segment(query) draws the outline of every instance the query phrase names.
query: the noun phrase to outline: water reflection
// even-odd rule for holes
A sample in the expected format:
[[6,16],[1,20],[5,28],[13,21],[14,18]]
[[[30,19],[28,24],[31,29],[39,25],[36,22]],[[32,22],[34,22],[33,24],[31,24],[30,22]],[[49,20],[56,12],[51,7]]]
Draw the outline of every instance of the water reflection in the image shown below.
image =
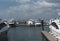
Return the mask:
[[15,28],[11,28],[8,32],[8,41],[42,41],[41,34],[41,27],[17,27]]

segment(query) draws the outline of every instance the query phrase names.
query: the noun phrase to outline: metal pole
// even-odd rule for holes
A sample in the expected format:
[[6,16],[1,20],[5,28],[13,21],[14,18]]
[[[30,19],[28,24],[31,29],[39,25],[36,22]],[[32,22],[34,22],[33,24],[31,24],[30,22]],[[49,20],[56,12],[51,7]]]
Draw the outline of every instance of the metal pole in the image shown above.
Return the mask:
[[41,20],[42,31],[43,30],[44,32],[44,20]]

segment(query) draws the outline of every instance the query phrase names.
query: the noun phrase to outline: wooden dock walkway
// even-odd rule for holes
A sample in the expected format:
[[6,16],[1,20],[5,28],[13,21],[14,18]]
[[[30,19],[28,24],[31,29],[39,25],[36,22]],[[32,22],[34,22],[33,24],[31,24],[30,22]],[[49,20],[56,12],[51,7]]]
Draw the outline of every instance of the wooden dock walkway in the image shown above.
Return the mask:
[[57,39],[48,32],[46,31],[42,31],[41,33],[46,40],[49,41],[57,41]]

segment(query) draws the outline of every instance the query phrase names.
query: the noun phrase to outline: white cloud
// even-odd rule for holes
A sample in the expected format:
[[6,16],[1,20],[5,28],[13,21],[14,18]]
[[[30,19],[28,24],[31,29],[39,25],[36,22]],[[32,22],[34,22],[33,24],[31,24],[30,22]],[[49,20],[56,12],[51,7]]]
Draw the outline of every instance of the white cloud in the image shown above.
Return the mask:
[[45,1],[53,3],[60,3],[60,0],[45,0]]
[[[20,12],[20,11],[23,11],[23,12],[28,12],[30,9],[32,12],[36,12],[37,13],[41,8],[47,8],[48,9],[47,7],[52,7],[58,5],[54,3],[49,3],[44,0],[41,3],[40,1],[34,2],[32,4],[22,4],[14,7],[11,7],[8,9],[8,12]],[[17,2],[27,2],[31,0],[12,0]],[[49,8],[50,9],[50,8]]]
[[[17,14],[18,15],[31,17],[39,16],[43,15],[43,16],[47,15],[48,17],[48,15],[57,14],[54,12],[58,12],[56,10],[52,9],[53,6],[57,6],[57,4],[55,3],[51,3],[47,2],[44,0],[42,2],[40,1],[34,2],[31,4],[23,4],[13,7],[8,8],[10,9],[5,10],[4,14],[5,13],[12,14]],[[31,1],[29,0],[15,0],[16,2],[25,3]],[[49,8],[50,7],[52,8]],[[17,15],[17,17],[18,17],[18,16]]]
[[49,3],[45,1],[39,2],[41,1],[38,1],[35,3],[34,4],[44,7],[49,7],[56,6],[56,4],[54,3]]
[[29,0],[11,0],[13,1],[21,3],[26,3],[31,1]]
[[[23,11],[34,10],[35,11],[36,9],[36,11],[40,8],[45,7],[49,7],[56,6],[56,4],[54,3],[49,3],[45,1],[39,2],[41,1],[36,1],[38,2],[34,2],[31,4],[22,4],[18,6],[12,7],[11,6],[8,10],[13,12],[14,11]],[[14,0],[16,1],[20,2],[18,1],[24,2],[22,1],[26,2],[29,0]]]
[[8,10],[16,12],[14,11],[24,11],[22,12],[27,11],[30,9],[30,5],[28,4],[24,4],[22,5],[17,6],[13,7],[10,7]]

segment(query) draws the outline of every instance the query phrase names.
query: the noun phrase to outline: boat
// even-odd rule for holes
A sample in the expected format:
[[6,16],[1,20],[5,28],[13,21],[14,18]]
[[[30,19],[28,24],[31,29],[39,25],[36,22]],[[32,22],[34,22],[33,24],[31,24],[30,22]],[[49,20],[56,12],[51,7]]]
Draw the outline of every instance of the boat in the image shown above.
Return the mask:
[[35,21],[35,26],[41,26],[41,22],[37,21]]
[[29,19],[27,22],[27,25],[30,26],[40,26],[41,24],[42,23],[36,20]]
[[16,21],[13,19],[12,19],[8,21],[8,25],[11,27],[15,27],[16,25]]
[[0,29],[1,29],[6,26],[8,25],[6,23],[8,22],[5,20],[6,19],[0,21]]
[[1,29],[7,25],[3,22],[1,22],[0,25],[0,29]]
[[49,23],[50,24],[49,27],[50,31],[48,32],[50,33],[58,39],[58,41],[60,41],[60,19],[56,18],[58,19],[51,19]]

